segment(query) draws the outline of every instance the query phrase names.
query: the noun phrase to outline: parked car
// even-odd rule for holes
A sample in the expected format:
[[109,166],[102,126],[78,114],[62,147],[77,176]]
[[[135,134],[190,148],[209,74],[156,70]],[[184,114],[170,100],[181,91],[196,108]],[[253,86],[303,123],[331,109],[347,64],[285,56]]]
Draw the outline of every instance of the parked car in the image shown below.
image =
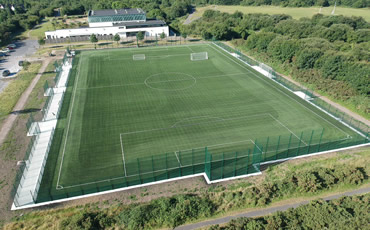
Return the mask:
[[8,54],[10,51],[10,49],[9,48],[5,48],[1,51],[4,53]]
[[6,53],[2,52],[0,52],[0,57],[5,57],[6,55]]
[[14,44],[10,44],[6,47],[9,48],[15,49],[17,46]]
[[10,47],[5,48],[8,49],[10,51],[14,50],[14,48]]
[[9,70],[5,70],[2,72],[2,76],[5,77],[10,75],[10,71]]
[[18,64],[20,67],[23,66],[24,62],[23,61],[19,61]]

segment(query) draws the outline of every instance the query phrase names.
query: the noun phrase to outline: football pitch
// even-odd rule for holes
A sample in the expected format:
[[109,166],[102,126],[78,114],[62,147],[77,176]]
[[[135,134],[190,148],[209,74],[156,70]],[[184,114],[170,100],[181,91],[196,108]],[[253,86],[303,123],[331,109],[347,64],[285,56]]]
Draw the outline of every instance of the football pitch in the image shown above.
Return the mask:
[[[52,152],[56,159],[50,173],[51,177],[50,182],[53,189],[61,190],[136,175],[130,166],[137,163],[137,159],[148,159],[165,154],[173,165],[185,165],[182,154],[192,151],[196,158],[204,160],[204,150],[207,146],[209,153],[220,153],[239,152],[253,148],[258,140],[277,140],[280,144],[272,146],[262,145],[264,157],[275,154],[278,148],[304,147],[317,143],[348,140],[359,135],[354,131],[253,69],[211,43],[198,45],[93,51],[83,51],[79,53],[74,67],[73,84],[69,87],[70,95],[66,116],[61,121],[63,133],[57,149]],[[208,60],[191,61],[191,53],[208,52]],[[145,60],[134,60],[133,55],[145,55]]]

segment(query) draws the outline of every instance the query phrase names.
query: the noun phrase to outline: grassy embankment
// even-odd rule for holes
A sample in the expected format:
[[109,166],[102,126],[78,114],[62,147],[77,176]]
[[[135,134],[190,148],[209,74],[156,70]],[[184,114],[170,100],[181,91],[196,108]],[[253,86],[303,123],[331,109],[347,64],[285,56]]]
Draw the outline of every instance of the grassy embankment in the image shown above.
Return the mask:
[[[146,203],[137,203],[137,198],[132,200],[131,204],[124,204],[115,200],[94,203],[86,205],[74,206],[62,209],[52,209],[45,211],[36,211],[14,219],[6,225],[4,229],[18,229],[22,227],[26,229],[50,229],[67,228],[71,229],[78,228],[86,229],[93,226],[99,228],[123,227],[129,229],[173,227],[188,222],[193,222],[238,213],[247,209],[252,210],[278,204],[282,205],[296,201],[309,200],[369,185],[370,166],[370,149],[365,149],[344,153],[336,153],[292,161],[271,167],[260,177],[253,177],[232,182],[209,186],[196,193],[185,190],[170,198],[159,198]],[[168,188],[163,185],[163,189]]]

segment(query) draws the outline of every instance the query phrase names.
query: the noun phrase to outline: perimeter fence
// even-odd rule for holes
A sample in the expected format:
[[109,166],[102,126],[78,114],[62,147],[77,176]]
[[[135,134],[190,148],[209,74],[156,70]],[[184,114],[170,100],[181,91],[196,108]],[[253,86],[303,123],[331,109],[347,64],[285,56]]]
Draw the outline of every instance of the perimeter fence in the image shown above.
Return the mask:
[[260,165],[325,151],[347,147],[362,144],[369,142],[368,137],[358,135],[337,140],[330,140],[330,138],[325,136],[325,129],[319,130],[310,130],[302,132],[298,137],[292,134],[262,138],[255,140],[251,146],[242,151],[228,152],[218,152],[216,148],[211,151],[208,148],[168,153],[126,161],[122,174],[114,178],[104,178],[97,181],[82,181],[76,178],[75,184],[61,186],[57,189],[49,187],[40,191],[37,197],[37,202],[44,202],[84,195],[116,189],[129,187],[176,178],[180,178],[186,176],[206,174],[209,180],[212,181],[246,175],[260,172]]

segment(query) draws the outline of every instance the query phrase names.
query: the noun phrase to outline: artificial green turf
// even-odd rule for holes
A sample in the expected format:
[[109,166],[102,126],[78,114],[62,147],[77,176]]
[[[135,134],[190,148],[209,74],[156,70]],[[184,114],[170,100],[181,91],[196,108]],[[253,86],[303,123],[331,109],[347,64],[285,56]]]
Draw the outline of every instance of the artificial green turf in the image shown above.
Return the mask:
[[[130,165],[136,164],[136,158],[144,158],[149,163],[152,155],[158,157],[166,153],[171,160],[166,161],[175,166],[179,163],[186,164],[181,154],[195,149],[199,163],[203,158],[204,148],[208,146],[210,153],[243,151],[253,147],[256,139],[267,152],[264,157],[274,157],[277,150],[337,140],[346,140],[357,135],[353,131],[270,80],[213,45],[212,44],[188,46],[109,50],[101,51],[82,51],[75,67],[74,84],[69,106],[69,115],[62,121],[64,137],[60,144],[60,149],[53,154],[58,156],[51,184],[67,188],[114,178],[120,178],[137,174],[137,170],[131,170]],[[199,61],[190,61],[190,54],[195,52],[208,52],[209,60]],[[146,59],[142,61],[133,61],[133,54],[145,54]],[[156,168],[152,166],[143,170],[149,171]],[[321,138],[322,129],[324,133]]]

